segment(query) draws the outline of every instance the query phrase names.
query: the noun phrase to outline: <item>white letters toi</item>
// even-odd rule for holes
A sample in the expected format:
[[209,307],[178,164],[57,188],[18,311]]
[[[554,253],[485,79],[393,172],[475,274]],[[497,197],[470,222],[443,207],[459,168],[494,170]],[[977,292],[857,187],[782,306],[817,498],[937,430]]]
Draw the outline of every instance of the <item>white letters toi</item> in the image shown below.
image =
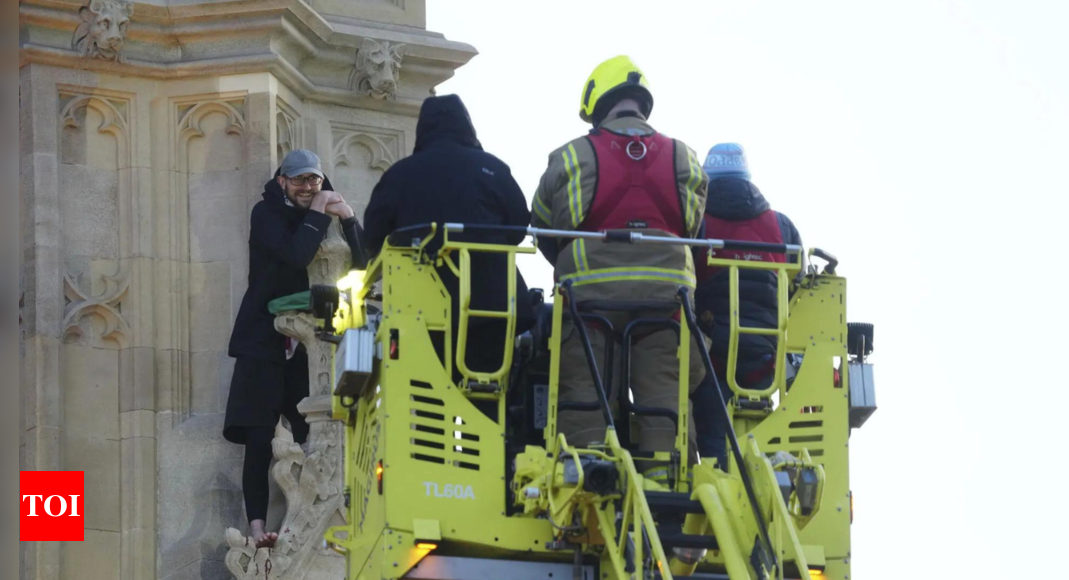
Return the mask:
[[[22,495],[22,501],[30,500],[30,509],[28,517],[37,517],[37,501],[42,500],[44,510],[47,515],[51,517],[59,517],[63,516],[72,517],[80,517],[78,510],[78,501],[79,495],[64,496],[58,495],[48,496],[46,500],[43,495]],[[70,497],[70,513],[67,513],[68,509],[67,497]],[[59,510],[55,511],[54,507],[56,502],[53,500],[58,500]]]

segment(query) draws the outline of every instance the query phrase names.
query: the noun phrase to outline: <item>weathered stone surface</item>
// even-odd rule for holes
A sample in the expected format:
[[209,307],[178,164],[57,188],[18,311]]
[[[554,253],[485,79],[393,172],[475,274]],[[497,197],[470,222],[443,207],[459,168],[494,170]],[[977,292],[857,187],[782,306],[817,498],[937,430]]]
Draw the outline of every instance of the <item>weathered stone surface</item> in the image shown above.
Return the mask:
[[119,253],[118,224],[118,174],[114,171],[86,167],[79,165],[63,165],[60,174],[60,190],[70,193],[61,198],[61,213],[63,217],[63,241],[68,254],[97,257],[117,258]]
[[142,410],[125,412],[120,414],[120,431],[122,440],[137,439],[156,439],[156,413],[153,411]]
[[83,542],[66,542],[62,544],[62,573],[56,576],[38,576],[42,578],[58,578],[62,580],[114,580],[120,577],[120,533],[86,529]]
[[156,438],[139,437],[126,439],[121,442],[121,460],[122,464],[121,487],[123,509],[121,511],[121,529],[130,531],[141,530],[154,530],[156,526],[156,484],[155,480],[156,448]]
[[62,379],[60,373],[60,346],[57,339],[39,336],[26,341],[21,375],[23,382],[22,396],[25,406],[26,430],[39,426],[59,429],[64,425],[63,406]]
[[142,579],[148,580],[157,578],[156,569],[156,538],[155,529],[141,529],[135,528],[121,533],[121,578]]
[[231,280],[228,262],[211,262],[190,265],[189,272],[190,328],[190,352],[200,352],[225,351],[228,345],[233,321],[236,314],[232,312]]
[[143,410],[154,411],[156,407],[156,380],[155,353],[153,349],[146,347],[122,349],[119,353],[119,378],[120,412]]
[[72,471],[84,471],[85,497],[93,499],[85,502],[85,525],[87,529],[117,532],[121,530],[121,492],[120,488],[121,456],[120,441],[68,435],[64,438],[64,469]]
[[217,198],[236,198],[245,200],[245,173],[239,170],[230,169],[226,170],[189,174],[189,197],[191,203]]
[[220,378],[220,361],[227,355],[223,351],[210,351],[208,352],[199,352],[191,354],[192,378],[192,402],[194,414],[201,414],[220,413],[226,409],[220,403],[226,404],[218,396],[222,382]]
[[62,384],[66,385],[64,396],[64,428],[69,437],[82,437],[118,441],[120,437],[118,416],[119,406],[119,378],[118,353],[114,351],[85,347],[65,346],[62,352]]
[[166,577],[192,566],[196,569],[223,560],[223,531],[228,527],[244,521],[241,488],[242,447],[226,442],[221,436],[223,418],[221,414],[195,416],[173,428],[171,419],[161,412],[156,425],[160,431],[159,448],[159,488],[158,521],[160,548],[160,578]]
[[[239,260],[246,261],[248,256],[248,234],[249,208],[245,197],[240,190],[232,192],[230,197],[218,196],[194,199],[191,194],[190,211],[190,237],[191,259],[195,262],[215,262],[231,260]],[[218,177],[223,174],[214,173],[209,175]]]
[[25,457],[26,465],[32,470],[45,470],[54,471],[63,469],[62,446],[63,433],[60,428],[40,426],[27,430],[25,435],[26,447]]
[[426,13],[425,2],[415,2],[408,0],[310,0],[310,5],[317,11],[329,19],[348,18],[356,18],[372,20],[391,24],[418,27],[426,26]]
[[186,171],[192,174],[240,170],[244,166],[245,150],[243,139],[244,128],[243,103],[236,107],[232,103],[225,106],[212,106],[196,112],[191,120],[190,130],[192,135],[187,144],[185,154],[187,161]]
[[122,102],[99,98],[88,98],[76,95],[68,97],[64,95],[67,102],[60,120],[62,127],[62,136],[60,144],[60,162],[65,165],[77,165],[113,171],[128,166],[125,159],[120,159],[121,154],[128,154],[127,144],[126,121],[121,110]]
[[222,355],[219,360],[217,377],[218,381],[216,394],[217,398],[217,408],[223,411],[225,411],[236,362],[236,359],[230,357],[225,353],[221,353]]

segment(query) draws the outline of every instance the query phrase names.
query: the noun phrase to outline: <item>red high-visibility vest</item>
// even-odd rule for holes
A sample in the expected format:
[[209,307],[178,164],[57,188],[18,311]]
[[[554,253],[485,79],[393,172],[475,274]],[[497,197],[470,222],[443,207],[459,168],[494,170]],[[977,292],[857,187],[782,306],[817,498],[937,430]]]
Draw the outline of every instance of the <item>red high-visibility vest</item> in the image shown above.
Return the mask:
[[[704,218],[705,226],[705,238],[712,239],[746,241],[783,244],[783,236],[776,212],[770,209],[749,220],[737,221],[729,221],[706,214]],[[728,250],[723,249],[714,251],[714,257],[718,258],[782,263],[786,261],[784,254],[746,250]],[[721,269],[710,267],[704,260],[698,259],[695,264],[697,281],[701,282],[710,278]]]
[[587,137],[595,151],[598,171],[596,187],[591,209],[579,229],[585,231],[602,231],[614,229],[657,229],[682,237],[687,237],[674,164],[674,140],[658,133],[632,136],[617,134],[607,130],[599,130]]

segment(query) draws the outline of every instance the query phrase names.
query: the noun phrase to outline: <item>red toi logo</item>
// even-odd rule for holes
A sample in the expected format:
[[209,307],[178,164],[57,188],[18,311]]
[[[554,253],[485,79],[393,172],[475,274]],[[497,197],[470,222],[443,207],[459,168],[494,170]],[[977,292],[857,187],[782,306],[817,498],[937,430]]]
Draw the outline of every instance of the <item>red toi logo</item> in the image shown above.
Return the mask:
[[20,523],[20,541],[84,541],[84,472],[42,471],[20,471],[20,498],[21,502]]

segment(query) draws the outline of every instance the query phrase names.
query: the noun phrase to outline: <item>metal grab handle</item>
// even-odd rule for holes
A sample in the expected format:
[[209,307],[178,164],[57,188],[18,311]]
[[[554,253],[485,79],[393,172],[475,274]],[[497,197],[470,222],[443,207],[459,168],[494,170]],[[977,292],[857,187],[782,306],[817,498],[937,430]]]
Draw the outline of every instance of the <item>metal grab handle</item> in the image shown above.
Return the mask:
[[825,273],[831,275],[835,275],[835,271],[839,263],[837,258],[833,255],[819,248],[810,248],[808,255],[818,257],[826,261],[827,263],[824,270]]
[[[460,277],[459,317],[456,349],[456,363],[458,371],[466,378],[474,379],[480,383],[486,384],[495,382],[501,384],[511,368],[515,337],[516,315],[516,278],[515,251],[507,251],[507,295],[508,305],[506,311],[484,311],[470,309],[472,295],[471,280],[471,256],[468,248],[460,248]],[[504,339],[504,352],[501,366],[494,372],[476,372],[469,369],[466,362],[468,332],[471,318],[506,319],[506,333]]]
[[[720,403],[719,407],[727,426],[727,435],[731,445],[731,449],[761,534],[760,538],[765,545],[765,549],[772,559],[773,567],[778,567],[778,560],[771,541],[766,522],[759,505],[751,476],[746,467],[726,403],[713,367],[709,352],[704,348],[704,344],[700,343],[699,349],[707,375],[712,381],[715,392]],[[681,299],[684,314],[687,324],[696,340],[701,341],[701,332],[690,301],[689,290],[682,286],[678,292]]]
[[[739,266],[734,264],[729,267],[729,291],[730,321],[729,328],[730,336],[726,374],[728,385],[732,392],[740,396],[764,398],[770,397],[774,392],[785,390],[786,380],[786,370],[782,360],[786,351],[786,336],[788,321],[788,308],[789,285],[786,264],[777,264],[776,272],[777,284],[777,327],[773,329],[767,328],[743,327],[740,322],[740,311]],[[772,384],[764,389],[748,389],[740,386],[736,378],[741,338],[744,334],[776,337],[776,361]]]
[[749,250],[786,254],[802,254],[803,246],[791,244],[770,244],[766,243],[712,239],[681,238],[669,235],[652,235],[641,232],[626,230],[614,230],[595,232],[548,229],[520,226],[448,223],[442,226],[447,233],[462,233],[466,231],[481,231],[507,233],[522,233],[536,238],[587,239],[609,242],[657,244],[707,248]]

